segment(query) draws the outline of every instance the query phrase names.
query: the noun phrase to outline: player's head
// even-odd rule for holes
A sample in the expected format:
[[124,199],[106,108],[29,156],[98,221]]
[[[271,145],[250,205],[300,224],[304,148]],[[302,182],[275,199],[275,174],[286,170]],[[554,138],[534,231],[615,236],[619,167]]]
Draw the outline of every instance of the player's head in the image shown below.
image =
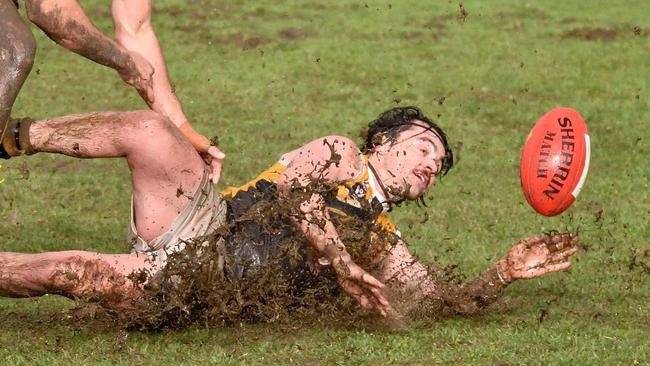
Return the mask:
[[380,165],[377,169],[382,169],[386,174],[381,174],[384,178],[382,183],[396,201],[403,199],[415,199],[422,196],[435,181],[436,177],[446,174],[453,167],[453,154],[443,130],[416,107],[396,107],[384,112],[376,119],[370,123],[367,135],[362,150],[368,154],[375,154]]

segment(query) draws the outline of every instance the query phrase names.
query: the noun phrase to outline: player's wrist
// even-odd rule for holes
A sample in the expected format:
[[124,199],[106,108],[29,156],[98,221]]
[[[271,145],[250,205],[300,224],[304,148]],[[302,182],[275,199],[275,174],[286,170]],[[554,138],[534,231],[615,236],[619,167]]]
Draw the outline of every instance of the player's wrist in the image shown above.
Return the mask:
[[504,259],[498,262],[495,267],[495,273],[498,280],[502,285],[506,286],[513,282],[514,280],[510,274],[508,270],[508,265],[507,261]]
[[179,126],[179,129],[196,150],[200,152],[206,152],[210,146],[209,140],[204,136],[199,133],[192,128],[188,121]]

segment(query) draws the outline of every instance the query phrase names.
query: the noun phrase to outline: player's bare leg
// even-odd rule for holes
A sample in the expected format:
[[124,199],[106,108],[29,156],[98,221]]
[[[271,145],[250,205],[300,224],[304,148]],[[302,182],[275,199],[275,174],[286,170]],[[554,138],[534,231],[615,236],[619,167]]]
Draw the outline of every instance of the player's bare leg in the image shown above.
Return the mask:
[[[34,38],[29,28],[20,16],[15,5],[12,0],[0,0],[0,143],[5,138],[7,126],[6,122],[10,115],[11,109],[18,93],[32,68],[36,47]],[[10,157],[0,147],[0,159]]]
[[173,124],[159,114],[150,111],[108,112],[74,115],[33,122],[28,129],[30,148],[37,152],[57,153],[80,158],[98,158],[125,157],[132,175],[133,193],[136,226],[139,234],[144,240],[150,240],[167,231],[173,221],[189,202],[187,195],[176,194],[180,188],[183,192],[194,193],[201,181],[205,167],[199,155]]
[[143,254],[103,254],[80,251],[64,251],[33,254],[9,253],[0,253],[0,296],[21,298],[41,296],[47,294],[56,294],[75,299],[98,299],[108,308],[122,308],[135,305],[142,293],[140,280],[145,279],[152,266]]

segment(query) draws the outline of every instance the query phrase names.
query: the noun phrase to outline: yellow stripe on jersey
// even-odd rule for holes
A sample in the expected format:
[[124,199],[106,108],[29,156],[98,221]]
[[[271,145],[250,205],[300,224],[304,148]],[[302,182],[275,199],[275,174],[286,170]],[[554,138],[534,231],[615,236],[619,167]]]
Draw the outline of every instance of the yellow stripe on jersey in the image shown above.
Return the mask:
[[221,192],[221,196],[225,199],[231,199],[238,193],[242,191],[246,191],[255,186],[259,181],[264,180],[275,183],[277,182],[280,176],[287,168],[283,163],[277,162],[272,166],[261,173],[254,179],[241,186],[237,187],[229,187]]

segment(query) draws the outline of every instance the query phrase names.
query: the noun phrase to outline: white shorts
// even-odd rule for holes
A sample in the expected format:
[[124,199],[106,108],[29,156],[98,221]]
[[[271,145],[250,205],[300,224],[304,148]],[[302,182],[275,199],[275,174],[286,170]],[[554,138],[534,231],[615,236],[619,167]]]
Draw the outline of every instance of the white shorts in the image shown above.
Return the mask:
[[207,171],[205,172],[201,182],[194,195],[188,204],[172,223],[169,230],[148,242],[139,237],[135,224],[133,202],[131,206],[131,220],[127,239],[132,245],[131,253],[142,253],[148,256],[150,261],[153,265],[152,273],[156,272],[166,265],[169,254],[185,249],[185,242],[197,237],[205,236],[211,234],[225,223],[226,217],[227,205],[215,191],[209,179]]

